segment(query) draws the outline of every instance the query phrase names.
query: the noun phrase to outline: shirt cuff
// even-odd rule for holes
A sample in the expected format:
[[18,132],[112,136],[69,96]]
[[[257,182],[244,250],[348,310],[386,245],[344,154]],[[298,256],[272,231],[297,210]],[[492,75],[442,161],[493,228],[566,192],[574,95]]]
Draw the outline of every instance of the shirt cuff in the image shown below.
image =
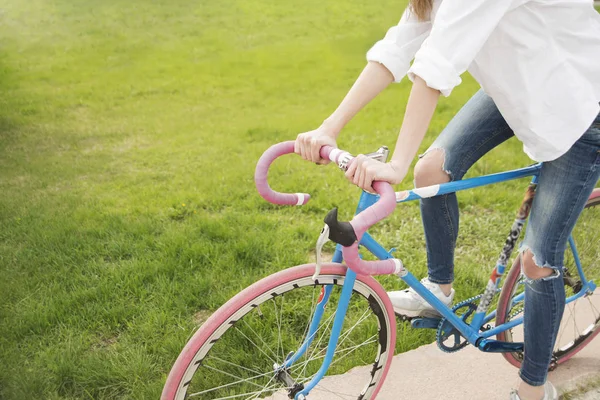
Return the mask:
[[458,86],[462,81],[458,73],[451,62],[445,58],[438,52],[434,49],[429,47],[426,42],[416,54],[414,62],[408,71],[408,77],[413,83],[416,75],[425,81],[428,87],[438,90],[446,97],[450,95],[454,87]]
[[390,71],[394,78],[394,82],[400,82],[406,74],[407,71],[410,65],[409,61],[405,60],[405,57],[399,57],[397,49],[390,49],[389,44],[379,41],[367,52],[366,57],[367,61],[372,61],[380,63]]

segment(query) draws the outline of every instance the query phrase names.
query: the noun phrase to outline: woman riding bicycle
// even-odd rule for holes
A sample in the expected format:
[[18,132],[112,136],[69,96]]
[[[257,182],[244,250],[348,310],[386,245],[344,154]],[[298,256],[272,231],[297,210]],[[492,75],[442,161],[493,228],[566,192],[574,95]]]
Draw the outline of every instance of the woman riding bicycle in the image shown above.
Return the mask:
[[[544,162],[525,237],[520,249],[523,273],[528,278],[525,291],[526,312],[524,316],[525,348],[518,389],[511,393],[511,400],[558,399],[556,390],[546,379],[564,307],[563,256],[569,235],[589,195],[600,177],[600,17],[589,0],[411,0],[397,27],[393,27],[367,53],[368,64],[337,109],[315,130],[298,135],[294,151],[305,159],[322,164],[328,162],[320,158],[319,149],[324,145],[335,146],[340,131],[363,107],[392,82],[398,82],[407,74],[413,85],[392,160],[385,164],[361,155],[351,165],[346,174],[348,179],[363,189],[373,192],[372,183],[375,179],[397,184],[403,180],[428,128],[440,94],[448,96],[461,81],[460,75],[468,70],[482,87],[459,112],[417,162],[414,173],[416,188],[461,179],[470,167],[491,149],[514,136],[523,142],[524,151],[532,160]],[[420,200],[428,255],[428,277],[422,281],[442,302],[451,305],[454,295],[454,249],[458,233],[459,218],[456,194],[450,194]],[[426,315],[434,309],[410,289],[388,293],[397,313],[411,317]]]

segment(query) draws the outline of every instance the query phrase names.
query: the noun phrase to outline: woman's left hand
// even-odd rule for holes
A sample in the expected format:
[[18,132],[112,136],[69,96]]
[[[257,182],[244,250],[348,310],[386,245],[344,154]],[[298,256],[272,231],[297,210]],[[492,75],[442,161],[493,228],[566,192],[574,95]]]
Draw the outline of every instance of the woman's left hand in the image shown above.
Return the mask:
[[372,181],[385,181],[391,184],[398,184],[403,180],[407,172],[401,166],[391,163],[383,163],[361,154],[356,157],[351,163],[345,175],[352,183],[371,193],[376,193],[372,186]]

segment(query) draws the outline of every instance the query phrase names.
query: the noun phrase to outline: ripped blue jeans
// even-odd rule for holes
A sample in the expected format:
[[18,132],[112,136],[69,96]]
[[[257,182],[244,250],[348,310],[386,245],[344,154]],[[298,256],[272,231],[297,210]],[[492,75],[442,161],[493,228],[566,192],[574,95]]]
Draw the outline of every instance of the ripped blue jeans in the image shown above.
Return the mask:
[[[565,305],[565,294],[562,276],[563,259],[568,237],[591,192],[600,178],[600,113],[591,126],[567,153],[555,160],[543,164],[525,236],[520,251],[528,249],[533,253],[536,265],[554,268],[556,272],[549,277],[527,282],[525,293],[524,333],[525,351],[520,376],[526,382],[535,386],[543,385],[546,379],[554,345]],[[443,151],[444,160],[443,169],[450,177],[450,181],[460,180],[471,166],[490,150],[514,136],[512,131],[489,96],[479,90],[452,120],[427,151]],[[451,283],[454,279],[454,252],[459,226],[459,212],[456,193],[421,200],[421,212],[425,233],[430,281],[441,284]]]

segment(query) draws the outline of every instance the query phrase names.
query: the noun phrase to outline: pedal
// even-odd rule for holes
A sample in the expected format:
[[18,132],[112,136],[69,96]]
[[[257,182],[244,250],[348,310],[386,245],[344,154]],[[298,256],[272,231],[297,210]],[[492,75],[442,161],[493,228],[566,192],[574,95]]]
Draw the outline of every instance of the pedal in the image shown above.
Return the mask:
[[524,348],[524,343],[520,342],[504,342],[495,340],[487,339],[480,339],[477,343],[477,347],[484,352],[496,353],[513,352],[522,352]]
[[412,317],[400,314],[399,313],[395,313],[395,315],[399,320],[404,322],[409,321],[411,321],[416,317]]
[[441,318],[435,318],[420,317],[416,318],[411,319],[411,325],[413,328],[424,329],[437,329],[441,320]]

